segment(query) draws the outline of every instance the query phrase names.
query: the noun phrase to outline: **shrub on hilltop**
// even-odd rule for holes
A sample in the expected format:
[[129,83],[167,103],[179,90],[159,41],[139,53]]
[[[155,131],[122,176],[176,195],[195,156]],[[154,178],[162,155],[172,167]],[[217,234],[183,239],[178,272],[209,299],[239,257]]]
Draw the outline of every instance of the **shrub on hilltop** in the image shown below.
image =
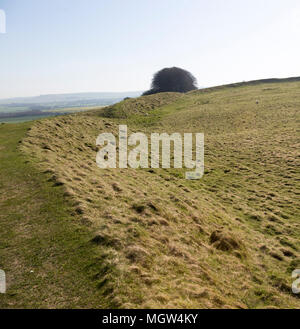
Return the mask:
[[176,67],[169,68],[165,68],[155,73],[152,80],[151,89],[143,93],[143,95],[149,95],[162,92],[179,92],[184,93],[193,90],[197,89],[197,82],[195,77],[189,72],[183,69]]

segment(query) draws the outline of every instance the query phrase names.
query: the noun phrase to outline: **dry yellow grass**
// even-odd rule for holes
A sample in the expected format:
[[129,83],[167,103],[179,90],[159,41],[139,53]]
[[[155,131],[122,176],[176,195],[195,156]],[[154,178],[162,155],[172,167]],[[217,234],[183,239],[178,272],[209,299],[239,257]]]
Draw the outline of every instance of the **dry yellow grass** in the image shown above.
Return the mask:
[[[299,238],[300,234],[299,213],[299,139],[297,133],[297,123],[299,119],[300,83],[283,83],[214,90],[205,93],[196,91],[185,95],[171,94],[142,97],[135,100],[130,99],[107,109],[48,119],[38,122],[32,127],[22,145],[23,151],[40,160],[41,169],[52,173],[53,185],[64,185],[65,193],[73,202],[74,214],[82,224],[89,226],[95,237],[89,242],[98,246],[102,256],[94,261],[102,264],[102,270],[94,273],[95,283],[109,306],[117,307],[182,308],[223,308],[300,307],[299,299],[291,293],[291,271],[299,266]],[[156,132],[204,132],[206,137],[205,151],[206,171],[201,181],[188,181],[184,179],[184,170],[111,169],[101,170],[96,165],[96,137],[102,132],[114,132],[117,136],[119,123],[126,123],[132,131]]]

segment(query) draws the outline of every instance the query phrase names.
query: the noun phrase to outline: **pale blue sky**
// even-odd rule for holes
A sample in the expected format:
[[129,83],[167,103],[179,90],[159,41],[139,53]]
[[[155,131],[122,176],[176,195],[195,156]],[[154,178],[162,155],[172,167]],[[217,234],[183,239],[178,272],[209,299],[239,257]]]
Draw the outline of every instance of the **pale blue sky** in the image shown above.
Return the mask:
[[7,34],[0,34],[0,98],[20,96],[32,96],[42,94],[99,91],[124,91],[148,89],[153,73],[163,67],[178,66],[190,71],[197,77],[199,86],[208,86],[253,79],[277,77],[300,76],[300,47],[299,43],[300,27],[300,0],[125,0],[0,0],[0,9],[6,10]]

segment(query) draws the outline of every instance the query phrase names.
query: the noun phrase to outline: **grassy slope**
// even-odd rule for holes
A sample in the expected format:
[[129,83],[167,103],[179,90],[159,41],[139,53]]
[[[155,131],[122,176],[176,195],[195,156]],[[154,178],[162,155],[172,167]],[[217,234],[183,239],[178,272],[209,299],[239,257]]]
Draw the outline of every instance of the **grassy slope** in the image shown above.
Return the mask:
[[0,308],[21,308],[86,307],[101,307],[101,297],[94,285],[91,277],[95,268],[95,259],[102,256],[87,242],[92,238],[91,233],[83,227],[78,225],[78,219],[71,215],[71,208],[65,200],[61,186],[54,187],[52,182],[47,181],[50,176],[37,171],[33,163],[29,163],[29,158],[21,154],[18,148],[18,144],[32,123],[0,125],[0,188],[1,192],[0,203],[0,268],[6,271],[7,281],[7,294],[0,294]]
[[[299,249],[299,180],[299,163],[297,129],[299,122],[300,86],[299,82],[270,84],[244,85],[233,88],[224,87],[205,91],[196,91],[182,96],[177,94],[157,95],[128,100],[108,109],[108,113],[103,110],[44,120],[35,124],[22,145],[23,150],[39,161],[40,168],[47,171],[53,183],[63,190],[76,215],[71,220],[71,231],[74,235],[73,225],[94,236],[92,245],[87,239],[81,241],[82,253],[89,257],[90,249],[101,256],[90,259],[91,274],[82,282],[82,286],[93,281],[92,286],[97,292],[98,306],[133,307],[300,307],[299,299],[291,293],[291,271],[300,266]],[[206,166],[205,176],[199,181],[188,181],[183,179],[185,170],[134,170],[130,169],[100,170],[95,163],[96,148],[94,144],[98,134],[104,131],[117,132],[117,124],[126,122],[132,131],[205,132]],[[45,183],[49,192],[58,188]],[[76,253],[73,262],[84,261]],[[59,224],[54,219],[51,227]],[[75,240],[74,246],[81,243]]]

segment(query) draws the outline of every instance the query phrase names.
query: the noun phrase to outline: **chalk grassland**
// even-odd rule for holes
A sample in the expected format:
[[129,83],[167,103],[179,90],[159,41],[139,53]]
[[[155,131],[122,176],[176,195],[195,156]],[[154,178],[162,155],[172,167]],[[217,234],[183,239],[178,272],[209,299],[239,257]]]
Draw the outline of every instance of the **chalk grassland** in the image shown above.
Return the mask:
[[[84,250],[80,257],[88,257],[89,266],[80,268],[99,297],[99,307],[228,308],[300,307],[300,299],[291,292],[291,271],[300,267],[299,178],[299,126],[300,82],[286,82],[222,88],[203,91],[196,91],[183,95],[170,93],[130,99],[108,108],[37,121],[29,131],[20,148],[49,179],[49,189],[61,189],[71,209],[72,222],[92,237],[81,245]],[[98,150],[94,142],[100,132],[117,132],[120,123],[127,124],[131,132],[205,132],[205,176],[199,181],[184,180],[185,169],[99,169],[94,161]],[[53,283],[52,295],[57,294],[57,286]],[[89,248],[97,255],[93,258],[89,253]]]

